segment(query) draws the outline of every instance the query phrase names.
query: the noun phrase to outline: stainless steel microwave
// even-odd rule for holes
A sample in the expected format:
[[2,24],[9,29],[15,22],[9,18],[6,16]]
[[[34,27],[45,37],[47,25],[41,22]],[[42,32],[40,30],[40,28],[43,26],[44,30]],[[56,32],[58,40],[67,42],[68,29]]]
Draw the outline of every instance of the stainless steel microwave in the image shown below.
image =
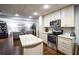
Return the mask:
[[54,20],[50,22],[50,25],[51,27],[56,25],[57,26],[61,26],[61,20],[59,18],[58,20]]

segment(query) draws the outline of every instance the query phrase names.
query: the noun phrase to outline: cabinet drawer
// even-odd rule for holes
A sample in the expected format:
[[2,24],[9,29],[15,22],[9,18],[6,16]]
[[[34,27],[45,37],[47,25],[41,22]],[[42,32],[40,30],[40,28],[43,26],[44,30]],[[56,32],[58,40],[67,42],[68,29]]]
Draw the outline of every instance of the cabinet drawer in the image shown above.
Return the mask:
[[67,50],[68,48],[68,50],[72,50],[73,49],[73,45],[68,45],[62,44],[58,44],[58,47],[60,47]]
[[60,47],[58,47],[58,50],[66,54],[73,54],[73,51],[71,50],[67,50]]
[[58,45],[68,46],[72,46],[73,44],[74,43],[70,42],[58,41]]
[[63,51],[65,50],[60,47],[58,47],[58,50],[64,53],[66,52]]
[[70,39],[62,37],[58,37],[58,43],[60,41],[65,43],[68,44],[72,43],[72,39]]
[[74,46],[69,46],[65,45],[67,46],[60,44],[62,45],[58,45],[58,48],[61,48],[65,50],[69,50],[72,51],[73,47]]
[[63,48],[69,49],[73,47],[73,43],[68,43],[60,41],[58,42],[58,46],[65,47]]
[[58,50],[66,54],[72,54],[72,50],[68,49],[65,49],[61,47],[59,47]]
[[73,52],[73,44],[67,44],[60,42],[58,44],[58,50],[66,54],[72,54]]

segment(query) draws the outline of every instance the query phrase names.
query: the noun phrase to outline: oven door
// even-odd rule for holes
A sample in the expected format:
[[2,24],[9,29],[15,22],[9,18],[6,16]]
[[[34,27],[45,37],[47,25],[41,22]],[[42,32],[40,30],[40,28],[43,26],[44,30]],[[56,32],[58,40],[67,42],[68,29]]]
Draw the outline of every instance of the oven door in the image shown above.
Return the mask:
[[55,35],[48,35],[48,42],[50,42],[56,45],[57,40],[57,36]]

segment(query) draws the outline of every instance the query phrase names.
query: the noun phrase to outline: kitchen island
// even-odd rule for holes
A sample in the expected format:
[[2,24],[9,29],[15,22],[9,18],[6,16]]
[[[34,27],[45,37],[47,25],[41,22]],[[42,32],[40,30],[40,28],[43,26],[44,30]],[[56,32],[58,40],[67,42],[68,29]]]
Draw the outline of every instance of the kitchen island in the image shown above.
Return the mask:
[[43,40],[33,35],[29,34],[27,35],[20,35],[20,38],[23,50],[23,54],[26,55],[42,55],[43,53]]

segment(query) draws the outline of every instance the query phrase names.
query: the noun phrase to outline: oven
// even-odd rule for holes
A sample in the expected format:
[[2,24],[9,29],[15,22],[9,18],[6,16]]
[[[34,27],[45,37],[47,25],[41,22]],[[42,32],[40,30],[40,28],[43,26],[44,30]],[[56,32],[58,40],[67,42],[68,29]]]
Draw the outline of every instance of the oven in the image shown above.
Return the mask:
[[48,41],[56,45],[57,36],[52,34],[48,34]]
[[53,34],[48,34],[48,46],[53,49],[57,50],[57,44],[58,36]]

